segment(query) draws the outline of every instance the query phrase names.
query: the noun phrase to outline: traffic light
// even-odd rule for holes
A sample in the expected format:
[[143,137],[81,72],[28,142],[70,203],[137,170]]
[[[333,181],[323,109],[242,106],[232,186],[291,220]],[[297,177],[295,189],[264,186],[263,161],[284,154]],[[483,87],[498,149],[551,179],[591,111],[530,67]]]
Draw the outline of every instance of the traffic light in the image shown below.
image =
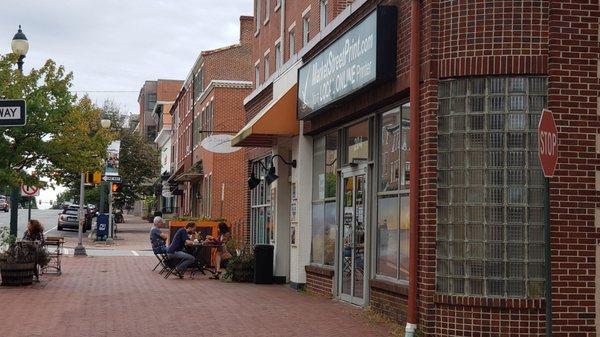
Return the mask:
[[102,179],[102,173],[98,171],[94,171],[96,172],[85,172],[85,184],[90,185],[97,185],[101,183]]
[[102,173],[99,171],[95,171],[93,174],[93,183],[96,185],[100,184],[102,181]]
[[112,186],[112,192],[120,192],[122,187],[121,183],[113,183]]

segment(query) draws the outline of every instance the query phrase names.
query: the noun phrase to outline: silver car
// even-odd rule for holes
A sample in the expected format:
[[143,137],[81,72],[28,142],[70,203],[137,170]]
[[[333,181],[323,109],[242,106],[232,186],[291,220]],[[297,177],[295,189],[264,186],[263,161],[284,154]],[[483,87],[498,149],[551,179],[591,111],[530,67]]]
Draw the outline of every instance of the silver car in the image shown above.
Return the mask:
[[[57,229],[62,230],[65,228],[79,229],[79,225],[78,218],[79,206],[75,205],[71,205],[64,209],[62,213],[58,217],[58,222]],[[84,232],[91,228],[91,214],[87,208],[84,209],[85,220],[84,224],[83,231]]]

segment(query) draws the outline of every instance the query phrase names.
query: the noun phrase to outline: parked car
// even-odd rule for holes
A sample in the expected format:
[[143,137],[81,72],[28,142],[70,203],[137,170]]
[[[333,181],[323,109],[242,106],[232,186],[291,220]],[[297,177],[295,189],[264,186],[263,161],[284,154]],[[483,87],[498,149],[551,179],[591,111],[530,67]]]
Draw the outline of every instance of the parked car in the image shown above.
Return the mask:
[[5,212],[9,212],[10,208],[10,204],[8,203],[8,199],[6,198],[0,198],[0,210],[3,210]]
[[[78,218],[79,206],[75,205],[71,205],[64,209],[62,213],[58,217],[58,222],[57,229],[62,230],[65,228],[69,228],[78,229],[79,225]],[[92,223],[92,215],[87,206],[84,210],[85,220],[83,230],[84,232],[91,229]]]

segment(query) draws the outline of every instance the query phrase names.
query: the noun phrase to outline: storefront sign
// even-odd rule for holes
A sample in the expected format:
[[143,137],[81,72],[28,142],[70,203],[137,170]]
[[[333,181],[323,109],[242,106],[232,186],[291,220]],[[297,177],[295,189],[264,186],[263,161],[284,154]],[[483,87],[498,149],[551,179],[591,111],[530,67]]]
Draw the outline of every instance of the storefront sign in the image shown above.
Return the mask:
[[395,77],[396,59],[396,8],[383,6],[370,14],[320,53],[301,67],[298,76],[298,118],[303,119],[314,116],[320,110],[341,99],[364,88],[377,81]]

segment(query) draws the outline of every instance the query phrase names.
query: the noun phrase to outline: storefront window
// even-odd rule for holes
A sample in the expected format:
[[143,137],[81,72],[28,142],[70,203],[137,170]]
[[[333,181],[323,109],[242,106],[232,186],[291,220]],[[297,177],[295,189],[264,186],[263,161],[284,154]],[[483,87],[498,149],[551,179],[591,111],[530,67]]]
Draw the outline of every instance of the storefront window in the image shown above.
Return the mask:
[[546,77],[494,77],[490,78],[469,78],[441,81],[439,88],[438,133],[437,259],[436,284],[437,292],[470,296],[538,298],[544,296],[544,283],[543,200],[544,193],[543,176],[538,159],[537,128],[541,111],[546,105]]
[[346,129],[346,144],[345,148],[346,152],[346,163],[354,163],[365,162],[369,160],[369,121],[366,120],[362,122],[351,126]]
[[408,280],[409,246],[409,226],[408,185],[409,170],[408,159],[409,104],[404,105],[382,114],[380,121],[378,165],[379,169],[379,183],[377,203],[377,256],[376,267],[377,275],[402,280]]
[[337,131],[322,137],[315,138],[313,148],[313,195],[312,218],[312,241],[311,262],[319,264],[333,265],[335,258],[335,243],[337,232],[337,215],[336,201],[337,179],[337,169],[338,165],[337,161],[338,141]]
[[[250,217],[251,223],[251,244],[267,244],[272,236],[271,213],[271,194],[269,186],[265,182],[264,178],[267,173],[260,164],[252,162],[253,171],[255,176],[261,180],[258,186],[250,191],[251,211]],[[271,164],[271,156],[266,157],[258,160],[268,169]]]

